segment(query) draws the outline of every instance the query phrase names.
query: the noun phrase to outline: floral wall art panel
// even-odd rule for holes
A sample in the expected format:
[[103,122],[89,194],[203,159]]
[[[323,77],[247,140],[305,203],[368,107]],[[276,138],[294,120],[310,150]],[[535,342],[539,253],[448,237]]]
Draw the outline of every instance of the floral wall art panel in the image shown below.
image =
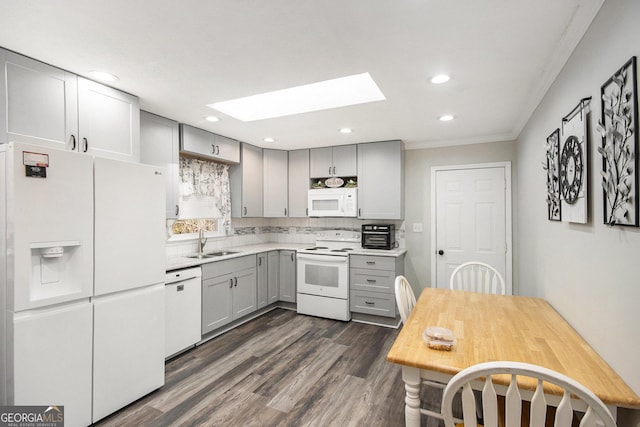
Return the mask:
[[638,201],[638,179],[636,171],[638,164],[637,154],[638,150],[638,114],[636,64],[636,57],[632,57],[624,66],[617,71],[601,88],[601,102],[602,116],[597,128],[602,137],[602,145],[597,149],[603,159],[601,175],[604,200],[604,223],[610,225],[639,226]]
[[588,155],[587,126],[588,109],[590,98],[585,98],[566,116],[562,119],[561,142],[559,150],[559,186],[561,201],[562,220],[574,223],[587,223],[588,209],[587,197]]
[[561,208],[559,182],[559,154],[560,130],[558,127],[552,134],[547,137],[545,148],[546,148],[546,162],[543,162],[543,167],[547,173],[547,193],[548,219],[554,221],[561,221]]

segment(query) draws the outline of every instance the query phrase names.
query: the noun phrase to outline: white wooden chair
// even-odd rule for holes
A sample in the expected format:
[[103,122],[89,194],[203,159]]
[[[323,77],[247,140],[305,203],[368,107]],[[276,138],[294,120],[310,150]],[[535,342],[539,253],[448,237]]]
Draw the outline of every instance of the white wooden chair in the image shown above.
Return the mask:
[[494,267],[482,262],[473,261],[459,265],[453,272],[450,279],[450,288],[453,290],[461,290],[473,292],[500,294],[504,295],[506,291],[505,281],[501,275]]
[[[597,421],[606,427],[615,427],[616,423],[610,411],[596,395],[578,382],[562,374],[546,368],[526,363],[499,361],[478,364],[462,370],[451,379],[444,391],[442,403],[442,410],[446,427],[454,427],[455,423],[452,413],[453,396],[462,388],[462,408],[465,427],[473,427],[477,425],[476,401],[472,389],[472,383],[482,387],[483,422],[485,427],[497,427],[499,416],[496,388],[491,379],[493,375],[507,374],[506,379],[509,384],[506,388],[504,421],[506,426],[520,426],[522,419],[522,395],[530,402],[530,427],[544,427],[547,416],[547,398],[551,399],[543,393],[543,382],[556,385],[560,390],[560,394],[554,397],[556,401],[552,406],[557,406],[554,427],[570,427],[575,411],[584,412],[579,427],[595,427]],[[516,381],[516,376],[533,378],[530,383],[531,390],[520,390]],[[535,392],[532,390],[535,383]]]
[[[395,296],[402,323],[405,324],[409,315],[416,303],[415,295],[409,282],[404,276],[400,275],[395,278]],[[441,412],[434,411],[424,408],[420,409],[421,414],[434,417],[439,419],[443,419]],[[422,384],[444,390],[445,384],[427,380],[422,380]]]
[[395,278],[395,297],[402,323],[405,324],[409,315],[416,303],[416,299],[411,286],[405,277],[400,275]]

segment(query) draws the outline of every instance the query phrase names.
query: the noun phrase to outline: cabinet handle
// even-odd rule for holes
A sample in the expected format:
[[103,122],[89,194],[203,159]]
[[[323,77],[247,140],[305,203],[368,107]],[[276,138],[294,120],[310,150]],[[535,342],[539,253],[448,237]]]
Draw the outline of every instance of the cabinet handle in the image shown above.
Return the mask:
[[233,278],[231,278],[230,281],[230,288],[233,288]]
[[358,208],[358,217],[362,216],[361,215],[361,208]]
[[290,254],[291,258],[292,263],[294,260],[294,254],[293,252]]
[[284,215],[286,218],[287,214],[287,208],[285,208],[284,211]]
[[308,208],[306,208],[305,213],[306,216],[308,216]]
[[337,174],[336,173],[336,169],[334,165],[333,167],[333,175]]
[[262,257],[258,257],[258,266],[261,266],[262,264]]
[[234,277],[234,286],[237,287],[238,281],[237,277]]
[[366,264],[369,265],[374,265],[377,263],[374,261],[366,261]]
[[365,304],[368,305],[375,305],[375,302],[367,301],[365,301]]
[[214,154],[219,155],[220,151],[220,146],[218,145],[216,145],[216,153]]
[[75,151],[76,149],[76,140],[75,135],[71,135],[71,150]]
[[88,141],[86,137],[84,138],[83,139],[84,147],[83,152],[85,152],[85,154],[88,150]]
[[367,282],[370,283],[377,283],[377,280],[373,279],[367,279]]
[[177,293],[178,292],[184,291],[184,285],[182,284],[180,285],[178,285],[176,289]]
[[246,205],[243,209],[244,215],[247,215],[247,208]]
[[211,154],[215,155],[215,145],[213,144],[211,144],[211,148],[212,152]]
[[176,204],[175,207],[175,215],[178,216],[179,214],[179,204]]
[[329,166],[328,173],[330,176],[331,174],[331,168],[332,170],[331,166]]

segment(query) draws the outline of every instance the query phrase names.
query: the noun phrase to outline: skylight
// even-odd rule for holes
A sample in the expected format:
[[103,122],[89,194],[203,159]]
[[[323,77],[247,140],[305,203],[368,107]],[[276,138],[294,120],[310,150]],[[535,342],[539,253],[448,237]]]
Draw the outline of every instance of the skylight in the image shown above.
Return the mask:
[[368,73],[363,73],[290,88],[265,93],[206,105],[209,107],[240,120],[246,122],[335,108],[378,101],[386,99],[376,84]]

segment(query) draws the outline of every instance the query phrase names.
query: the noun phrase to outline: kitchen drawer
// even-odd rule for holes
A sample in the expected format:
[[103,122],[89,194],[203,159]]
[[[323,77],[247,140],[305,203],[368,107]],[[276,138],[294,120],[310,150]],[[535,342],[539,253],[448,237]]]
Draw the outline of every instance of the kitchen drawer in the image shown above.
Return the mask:
[[379,256],[359,255],[351,255],[350,260],[350,268],[363,268],[370,269],[383,270],[396,271],[396,257]]
[[395,271],[354,268],[350,268],[350,290],[369,291],[387,293],[394,293]]
[[394,318],[396,315],[396,307],[394,294],[388,294],[373,292],[351,290],[350,295],[350,308],[351,312],[363,313],[372,315],[390,317]]
[[203,280],[214,277],[251,268],[256,268],[256,255],[248,255],[246,256],[213,262],[202,264],[202,274]]

